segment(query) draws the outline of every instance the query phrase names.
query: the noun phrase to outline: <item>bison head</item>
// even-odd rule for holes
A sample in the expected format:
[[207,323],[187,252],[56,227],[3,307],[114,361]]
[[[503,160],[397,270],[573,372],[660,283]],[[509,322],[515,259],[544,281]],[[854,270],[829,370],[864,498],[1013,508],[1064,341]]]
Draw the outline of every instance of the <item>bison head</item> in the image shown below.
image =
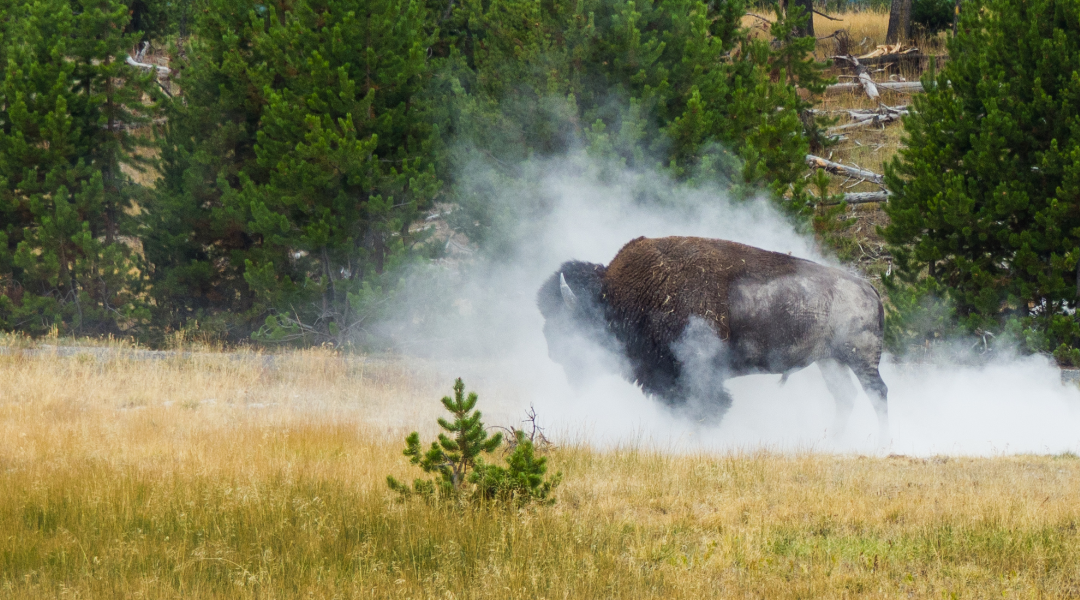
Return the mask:
[[611,364],[598,365],[598,362],[609,363],[613,360],[614,339],[608,327],[607,306],[603,293],[603,276],[606,268],[601,265],[577,261],[565,262],[539,289],[537,304],[546,321],[543,330],[548,346],[549,357],[564,367],[568,380],[575,385],[583,384],[600,367],[610,371]]

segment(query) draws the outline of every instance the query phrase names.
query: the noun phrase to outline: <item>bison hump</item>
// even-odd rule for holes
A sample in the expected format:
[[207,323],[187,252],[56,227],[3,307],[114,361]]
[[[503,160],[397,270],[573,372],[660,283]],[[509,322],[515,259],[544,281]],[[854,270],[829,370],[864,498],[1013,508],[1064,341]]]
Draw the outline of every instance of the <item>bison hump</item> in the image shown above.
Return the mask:
[[713,328],[722,339],[727,339],[730,333],[728,322],[728,291],[732,283],[744,277],[771,278],[794,273],[801,259],[729,241],[694,237],[667,237],[663,238],[637,238],[626,244],[610,263],[604,277],[604,291],[616,321],[628,329],[652,338],[655,343],[666,345],[678,340],[691,316],[700,317]]

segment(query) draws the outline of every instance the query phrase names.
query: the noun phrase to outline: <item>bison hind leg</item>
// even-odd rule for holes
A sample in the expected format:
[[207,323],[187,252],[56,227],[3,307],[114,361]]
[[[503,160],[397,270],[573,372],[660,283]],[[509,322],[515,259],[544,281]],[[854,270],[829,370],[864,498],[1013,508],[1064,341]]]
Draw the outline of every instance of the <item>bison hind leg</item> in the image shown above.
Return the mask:
[[833,359],[827,359],[817,362],[821,371],[827,388],[833,396],[836,404],[836,411],[832,426],[829,429],[829,433],[835,438],[841,437],[845,430],[852,412],[857,391],[851,379],[847,366]]
[[879,442],[882,447],[888,446],[891,442],[889,427],[888,406],[887,401],[888,389],[881,377],[877,366],[860,369],[854,369],[857,377],[870,400],[877,416],[879,424]]

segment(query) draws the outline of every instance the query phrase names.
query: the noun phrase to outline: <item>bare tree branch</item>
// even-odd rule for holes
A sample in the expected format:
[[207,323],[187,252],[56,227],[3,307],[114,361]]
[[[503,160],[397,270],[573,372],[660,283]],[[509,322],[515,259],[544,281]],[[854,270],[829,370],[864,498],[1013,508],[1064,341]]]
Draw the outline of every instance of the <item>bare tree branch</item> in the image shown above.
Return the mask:
[[138,68],[149,69],[156,69],[159,75],[167,75],[171,73],[171,70],[167,67],[145,63],[140,63],[130,56],[126,56],[125,62],[130,65]]
[[875,183],[879,185],[884,185],[884,179],[882,175],[862,169],[837,163],[814,155],[806,155],[805,159],[807,164],[812,167],[824,169],[825,171],[833,174],[844,175],[862,179]]
[[[882,90],[904,93],[916,93],[925,91],[921,82],[879,82],[874,85]],[[850,83],[841,83],[832,85],[826,87],[826,93],[840,93],[854,91],[864,87],[860,84]]]
[[838,21],[836,22],[842,21],[842,19],[836,18],[819,11],[815,8],[813,12],[829,20],[834,21]]

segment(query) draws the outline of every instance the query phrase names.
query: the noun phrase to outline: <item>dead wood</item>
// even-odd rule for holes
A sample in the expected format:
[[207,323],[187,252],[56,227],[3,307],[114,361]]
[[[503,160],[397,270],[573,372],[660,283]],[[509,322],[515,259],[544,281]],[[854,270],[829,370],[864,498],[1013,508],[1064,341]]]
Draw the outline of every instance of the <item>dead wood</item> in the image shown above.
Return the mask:
[[898,43],[892,44],[877,45],[873,51],[856,57],[861,61],[865,61],[871,59],[889,55],[904,55],[918,52],[918,48],[913,46],[904,48],[903,44]]
[[836,18],[819,11],[816,8],[812,10],[814,13],[827,19],[832,21],[836,21],[838,22],[844,20],[842,19]]
[[904,65],[921,66],[925,61],[928,65],[930,60],[936,60],[935,67],[942,67],[945,57],[934,55],[929,55],[916,52],[911,53],[889,54],[862,59],[860,59],[860,63],[869,67],[891,65]]
[[[903,93],[917,93],[925,91],[921,82],[878,82],[874,85],[881,90]],[[855,91],[863,87],[861,84],[851,83],[839,83],[831,85],[826,88],[826,94],[835,93],[842,93]]]
[[[892,194],[887,191],[879,191],[875,192],[865,192],[847,193],[843,194],[843,201],[850,205],[855,204],[886,202]],[[834,205],[834,203],[821,203],[822,206]]]
[[902,117],[910,113],[905,107],[891,108],[881,104],[882,108],[877,112],[867,111],[851,110],[847,111],[853,122],[830,128],[826,131],[826,135],[833,135],[839,132],[854,129],[873,126],[884,125],[888,123],[897,121]]
[[872,79],[866,67],[860,63],[858,58],[850,55],[838,55],[830,58],[846,61],[853,67],[857,75],[859,84],[870,99],[880,103],[880,96],[875,83]]
[[827,172],[838,175],[843,175],[871,182],[880,185],[884,185],[884,179],[882,175],[856,167],[845,165],[828,160],[824,158],[812,155],[806,155],[805,159],[807,164],[812,167],[824,169]]
[[125,62],[129,65],[147,70],[151,69],[155,69],[159,75],[167,75],[171,73],[171,70],[167,67],[145,63],[140,63],[130,56],[127,56]]

